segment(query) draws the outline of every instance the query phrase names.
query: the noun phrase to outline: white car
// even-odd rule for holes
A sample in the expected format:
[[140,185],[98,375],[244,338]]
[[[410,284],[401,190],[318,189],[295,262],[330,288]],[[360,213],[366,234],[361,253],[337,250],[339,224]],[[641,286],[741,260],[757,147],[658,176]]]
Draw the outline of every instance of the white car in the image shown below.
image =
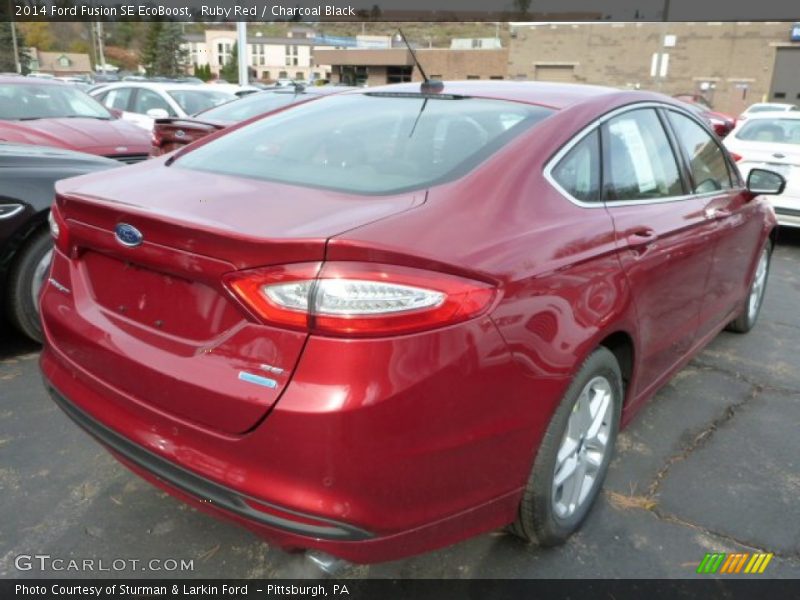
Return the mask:
[[109,109],[118,111],[124,120],[128,120],[149,131],[152,130],[155,119],[173,117],[185,118],[199,112],[238,98],[233,93],[210,86],[175,83],[165,83],[130,81],[115,82],[93,90],[89,93]]
[[780,173],[787,181],[785,191],[780,195],[770,197],[780,225],[791,227],[800,227],[800,111],[784,111],[758,113],[751,115],[745,122],[739,122],[733,132],[726,137],[723,142],[736,162],[745,180],[752,168],[761,168]]
[[739,121],[743,121],[755,114],[767,112],[776,112],[797,111],[798,107],[794,104],[780,103],[755,103],[747,108],[737,119]]
[[258,87],[250,85],[241,85],[229,83],[213,83],[213,89],[228,92],[240,98],[253,93],[261,91]]

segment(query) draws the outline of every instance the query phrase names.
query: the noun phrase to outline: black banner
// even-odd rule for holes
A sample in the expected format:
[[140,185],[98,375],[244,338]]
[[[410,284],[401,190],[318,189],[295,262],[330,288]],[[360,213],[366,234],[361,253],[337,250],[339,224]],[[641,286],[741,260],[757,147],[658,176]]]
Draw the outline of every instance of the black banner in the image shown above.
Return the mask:
[[727,2],[698,2],[694,0],[470,0],[240,0],[233,2],[222,0],[165,0],[158,2],[147,0],[3,0],[0,4],[0,19],[26,21],[143,21],[165,19],[179,21],[228,22],[247,21],[295,21],[300,22],[337,21],[545,21],[784,21],[800,20],[800,3],[783,0],[731,0]]
[[727,600],[750,600],[756,597],[767,597],[771,600],[796,599],[800,593],[800,580],[761,580],[755,579],[635,580],[383,580],[326,579],[318,581],[310,580],[19,580],[0,580],[0,595],[4,600],[26,598],[69,600],[92,598],[110,599],[119,598],[171,598],[250,599],[284,598],[305,599],[328,598],[392,600],[448,600],[452,599],[489,600],[534,598],[538,600],[574,599],[587,600],[674,600],[678,599]]

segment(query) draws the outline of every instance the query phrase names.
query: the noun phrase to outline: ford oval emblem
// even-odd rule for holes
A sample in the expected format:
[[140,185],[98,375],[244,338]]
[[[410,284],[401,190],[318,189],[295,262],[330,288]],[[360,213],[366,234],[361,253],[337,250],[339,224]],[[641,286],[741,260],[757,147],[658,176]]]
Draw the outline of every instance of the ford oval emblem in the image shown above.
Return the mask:
[[184,138],[185,136],[186,135],[184,130],[177,130],[175,133],[175,137],[178,138]]
[[115,228],[115,236],[118,242],[124,246],[129,247],[135,247],[140,245],[143,240],[143,236],[139,230],[130,224],[124,223],[118,223]]

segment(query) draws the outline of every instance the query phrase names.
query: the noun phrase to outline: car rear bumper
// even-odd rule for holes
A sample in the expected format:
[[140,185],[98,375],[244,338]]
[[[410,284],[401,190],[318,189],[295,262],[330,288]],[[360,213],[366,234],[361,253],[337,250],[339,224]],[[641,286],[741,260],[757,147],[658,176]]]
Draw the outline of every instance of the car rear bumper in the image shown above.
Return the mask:
[[568,381],[560,377],[533,379],[515,363],[490,319],[469,322],[435,332],[392,339],[340,340],[311,336],[289,385],[265,419],[243,435],[224,433],[166,412],[115,387],[115,373],[92,374],[73,361],[67,349],[94,342],[86,337],[64,344],[49,333],[54,319],[81,318],[70,295],[47,286],[41,302],[46,343],[40,360],[45,383],[59,406],[136,473],[199,509],[237,522],[285,549],[317,549],[356,562],[379,562],[430,550],[512,522],[539,440]]

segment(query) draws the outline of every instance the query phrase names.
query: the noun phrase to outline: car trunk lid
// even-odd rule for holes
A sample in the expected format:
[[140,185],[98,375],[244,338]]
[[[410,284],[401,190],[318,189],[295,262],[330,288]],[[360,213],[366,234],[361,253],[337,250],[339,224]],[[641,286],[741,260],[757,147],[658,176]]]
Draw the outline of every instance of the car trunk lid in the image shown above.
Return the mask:
[[[67,224],[69,275],[57,275],[70,282],[80,319],[55,321],[57,344],[78,366],[133,398],[160,410],[226,433],[242,433],[255,426],[277,400],[289,380],[305,343],[306,333],[273,328],[254,321],[223,286],[222,276],[233,271],[270,265],[323,261],[327,238],[345,230],[412,207],[421,198],[418,193],[364,200],[340,194],[207,174],[167,168],[156,165],[127,167],[106,178],[87,176],[57,184],[57,209]],[[142,239],[136,246],[122,245],[116,230],[121,223],[136,229]]]

